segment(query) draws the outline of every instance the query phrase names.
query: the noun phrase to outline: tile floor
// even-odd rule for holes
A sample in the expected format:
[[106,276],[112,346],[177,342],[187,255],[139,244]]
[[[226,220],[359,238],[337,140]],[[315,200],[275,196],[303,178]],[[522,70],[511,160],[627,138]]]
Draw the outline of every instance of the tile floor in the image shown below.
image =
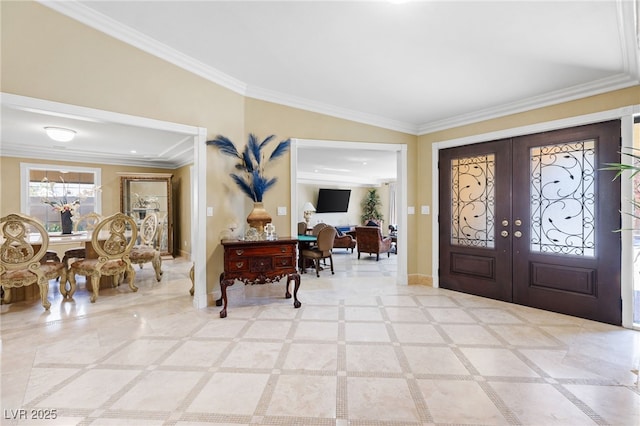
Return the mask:
[[[425,286],[395,286],[395,257],[376,259],[336,252],[336,276],[324,270],[318,279],[311,273],[302,276],[300,309],[292,308],[292,299],[284,299],[284,284],[230,287],[228,317],[220,320],[217,306],[195,311],[189,293],[188,262],[180,259],[165,261],[163,282],[157,283],[150,267],[137,274],[138,293],[131,293],[126,286],[102,290],[98,301],[92,305],[82,284],[73,301],[62,301],[55,285],[50,289],[51,312],[45,313],[37,300],[1,306],[2,360],[2,425],[359,425],[640,425],[640,390],[637,372],[640,361],[640,332]],[[55,413],[56,419],[31,419]]]

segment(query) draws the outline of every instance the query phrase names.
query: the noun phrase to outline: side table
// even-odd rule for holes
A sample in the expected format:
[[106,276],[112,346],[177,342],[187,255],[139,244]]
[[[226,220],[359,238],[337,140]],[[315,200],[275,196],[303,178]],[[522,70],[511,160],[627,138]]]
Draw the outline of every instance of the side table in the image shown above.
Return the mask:
[[293,295],[294,299],[294,308],[299,308],[302,304],[297,298],[297,294],[300,284],[300,276],[296,269],[297,246],[298,240],[286,236],[275,240],[246,241],[242,240],[221,240],[224,250],[224,271],[220,276],[221,298],[216,301],[217,306],[224,305],[220,313],[220,318],[225,318],[227,314],[227,287],[233,285],[236,279],[247,284],[262,284],[276,282],[282,278],[287,277],[285,298],[291,298],[289,287],[290,281],[294,281]]

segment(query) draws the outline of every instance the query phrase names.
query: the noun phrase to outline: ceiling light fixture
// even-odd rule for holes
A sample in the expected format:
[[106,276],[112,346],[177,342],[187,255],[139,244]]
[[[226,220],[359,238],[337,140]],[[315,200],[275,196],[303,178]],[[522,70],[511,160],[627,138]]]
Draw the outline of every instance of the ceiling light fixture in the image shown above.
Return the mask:
[[72,140],[76,135],[76,131],[69,129],[57,127],[44,127],[45,130],[48,136],[52,139],[59,142],[68,142]]

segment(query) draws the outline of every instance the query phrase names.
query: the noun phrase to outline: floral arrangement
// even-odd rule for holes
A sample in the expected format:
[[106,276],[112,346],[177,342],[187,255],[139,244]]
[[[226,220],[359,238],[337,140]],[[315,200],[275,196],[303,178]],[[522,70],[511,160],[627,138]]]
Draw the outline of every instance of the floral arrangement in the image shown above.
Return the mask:
[[42,202],[51,206],[55,211],[62,212],[70,211],[73,216],[76,213],[80,205],[80,201],[94,194],[99,190],[99,186],[92,189],[83,191],[83,192],[71,202],[69,197],[70,192],[66,183],[60,175],[60,179],[62,186],[62,195],[57,195],[55,188],[56,182],[51,182],[45,177],[42,181],[43,185]]
[[137,193],[133,193],[136,198],[135,205],[141,208],[146,208],[150,206],[150,205],[157,204],[158,200],[158,198],[154,196],[146,196],[140,195]]
[[270,135],[260,143],[254,134],[249,134],[248,142],[241,154],[238,150],[233,142],[226,137],[219,135],[214,139],[206,142],[209,145],[217,147],[221,153],[230,156],[237,158],[238,162],[235,167],[241,174],[231,173],[230,176],[242,191],[251,199],[255,202],[262,202],[264,193],[269,189],[277,182],[277,178],[267,178],[265,175],[265,168],[271,161],[276,159],[286,153],[290,146],[290,139],[283,140],[278,144],[266,161],[262,150],[275,138],[275,135]]

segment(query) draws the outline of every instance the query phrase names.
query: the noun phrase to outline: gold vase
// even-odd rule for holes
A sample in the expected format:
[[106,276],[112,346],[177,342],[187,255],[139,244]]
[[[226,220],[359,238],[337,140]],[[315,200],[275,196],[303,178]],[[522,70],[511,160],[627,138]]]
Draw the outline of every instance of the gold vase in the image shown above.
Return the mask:
[[249,227],[255,228],[261,235],[264,231],[264,226],[268,223],[272,222],[272,218],[265,209],[262,202],[255,202],[253,209],[247,217],[247,223],[251,226]]

